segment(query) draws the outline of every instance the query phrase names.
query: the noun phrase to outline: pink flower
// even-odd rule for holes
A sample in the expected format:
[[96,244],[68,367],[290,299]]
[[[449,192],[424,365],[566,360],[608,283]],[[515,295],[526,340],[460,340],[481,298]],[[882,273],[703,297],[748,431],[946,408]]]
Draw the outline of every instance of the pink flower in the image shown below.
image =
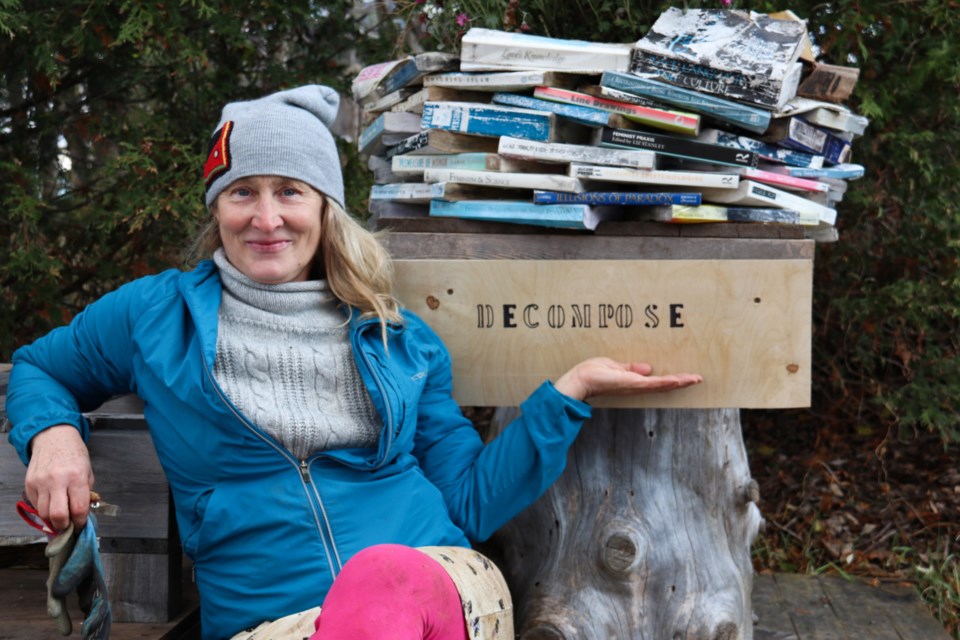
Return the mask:
[[458,26],[463,27],[469,22],[469,18],[467,14],[460,12],[456,17],[456,22]]
[[721,0],[721,2],[724,6],[728,7],[732,4],[732,0]]

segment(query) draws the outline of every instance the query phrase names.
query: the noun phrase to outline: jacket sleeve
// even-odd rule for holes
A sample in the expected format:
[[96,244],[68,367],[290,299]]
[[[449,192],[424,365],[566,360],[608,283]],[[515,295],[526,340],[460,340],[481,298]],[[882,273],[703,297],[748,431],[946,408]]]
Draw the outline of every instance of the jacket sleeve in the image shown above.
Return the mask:
[[86,441],[89,434],[89,424],[80,412],[94,409],[112,396],[132,391],[132,321],[141,296],[142,281],[136,281],[109,293],[87,307],[68,325],[54,330],[30,344],[19,349],[13,354],[6,406],[7,415],[13,426],[8,438],[24,464],[29,462],[29,443],[37,433],[52,426],[66,423],[75,426]]
[[544,493],[565,468],[568,449],[578,434],[583,421],[591,416],[591,406],[562,394],[547,380],[520,406],[521,414],[485,446],[471,422],[463,416],[452,396],[452,372],[449,354],[438,338],[433,336],[437,346],[418,408],[418,425],[414,451],[427,478],[442,492],[453,520],[472,541],[483,541]]

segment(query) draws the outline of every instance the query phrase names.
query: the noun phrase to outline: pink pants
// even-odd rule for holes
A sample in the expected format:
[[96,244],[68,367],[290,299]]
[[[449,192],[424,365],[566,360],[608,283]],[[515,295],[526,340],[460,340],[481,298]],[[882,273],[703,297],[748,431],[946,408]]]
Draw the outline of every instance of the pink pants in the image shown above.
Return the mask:
[[385,544],[363,549],[346,563],[330,589],[315,622],[316,631],[309,640],[467,640],[466,627],[458,591],[453,581],[437,561],[415,549],[401,545]]

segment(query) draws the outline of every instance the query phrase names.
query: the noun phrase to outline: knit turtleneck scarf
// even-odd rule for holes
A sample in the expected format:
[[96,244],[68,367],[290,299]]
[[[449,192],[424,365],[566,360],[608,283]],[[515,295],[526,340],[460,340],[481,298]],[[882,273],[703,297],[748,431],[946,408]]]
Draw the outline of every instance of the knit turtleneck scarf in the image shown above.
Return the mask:
[[377,447],[381,422],[360,377],[352,352],[345,318],[325,279],[271,285],[258,283],[236,269],[220,248],[213,256],[219,270],[223,290],[220,309],[214,376],[230,400],[255,424],[271,435],[301,460],[318,451],[354,447]]

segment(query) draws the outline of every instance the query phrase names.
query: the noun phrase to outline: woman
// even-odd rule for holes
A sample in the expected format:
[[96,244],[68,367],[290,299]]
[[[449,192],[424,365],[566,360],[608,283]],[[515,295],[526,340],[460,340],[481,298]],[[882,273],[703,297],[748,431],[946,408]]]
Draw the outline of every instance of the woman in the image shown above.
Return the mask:
[[[412,548],[431,546],[466,547],[487,537],[545,491],[562,470],[568,448],[590,411],[589,396],[676,389],[700,382],[697,375],[651,376],[650,366],[592,358],[542,386],[522,405],[522,415],[486,447],[452,400],[450,358],[435,333],[392,298],[389,259],[377,241],[345,213],[339,156],[328,128],[337,113],[338,95],[327,87],[307,86],[224,107],[204,169],[214,255],[189,272],[170,271],[133,281],[89,306],[69,324],[14,353],[6,410],[14,426],[10,439],[27,465],[26,496],[55,527],[84,526],[94,479],[85,445],[89,426],[80,413],[119,393],[138,393],[172,491],[184,550],[195,564],[204,638],[229,638],[245,629],[324,604],[316,637],[467,637],[455,585],[439,563]],[[405,597],[400,613],[429,600],[408,624],[417,628],[405,636],[399,613],[386,614],[389,600]],[[387,578],[405,571],[412,583]],[[398,559],[388,572],[380,563]]]

